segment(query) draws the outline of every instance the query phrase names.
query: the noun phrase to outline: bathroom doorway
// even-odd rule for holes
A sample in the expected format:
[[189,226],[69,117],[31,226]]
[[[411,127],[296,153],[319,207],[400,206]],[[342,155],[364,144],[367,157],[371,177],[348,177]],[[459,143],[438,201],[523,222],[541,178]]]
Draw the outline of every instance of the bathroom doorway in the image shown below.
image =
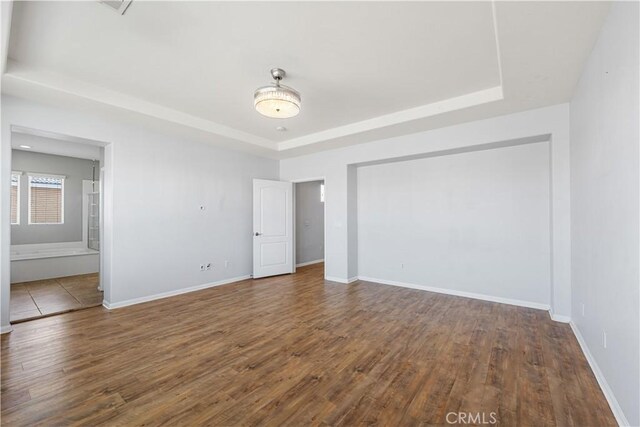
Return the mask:
[[295,260],[296,272],[316,270],[324,271],[325,237],[325,186],[324,179],[294,183],[295,217]]
[[104,147],[94,144],[68,140],[58,137],[47,136],[22,130],[12,132],[11,217],[11,252],[10,317],[11,324],[101,305],[105,299],[100,274],[101,259],[100,248],[102,202],[101,179],[104,161]]

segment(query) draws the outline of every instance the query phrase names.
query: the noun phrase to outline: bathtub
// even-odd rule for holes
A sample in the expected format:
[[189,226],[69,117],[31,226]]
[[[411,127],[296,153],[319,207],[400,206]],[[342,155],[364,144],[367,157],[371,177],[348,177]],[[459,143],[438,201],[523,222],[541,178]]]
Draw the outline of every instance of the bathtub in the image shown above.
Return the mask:
[[11,283],[15,283],[92,273],[99,272],[99,251],[93,250],[86,247],[83,242],[66,242],[64,243],[39,244],[11,245]]

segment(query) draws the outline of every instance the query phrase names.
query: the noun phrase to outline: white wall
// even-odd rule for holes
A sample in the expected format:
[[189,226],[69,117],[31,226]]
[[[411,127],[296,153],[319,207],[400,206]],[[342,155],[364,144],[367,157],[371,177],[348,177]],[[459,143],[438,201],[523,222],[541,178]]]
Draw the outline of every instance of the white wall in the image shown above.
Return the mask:
[[[597,43],[584,71],[571,104],[571,152],[572,252],[573,302],[572,319],[619,405],[613,404],[614,412],[623,412],[629,425],[640,425],[640,343],[639,208],[639,73],[639,6],[637,2],[619,3],[614,4]],[[607,333],[607,348],[603,348],[603,335]]]
[[296,264],[301,264],[324,259],[324,204],[320,199],[322,181],[309,181],[311,182],[296,183],[295,185],[296,249]]
[[[11,125],[15,125],[110,143],[105,147],[105,203],[110,203],[113,211],[105,212],[104,219],[112,230],[111,240],[103,241],[113,255],[103,274],[110,275],[111,290],[104,289],[107,303],[115,304],[134,299],[251,274],[252,246],[252,178],[278,179],[278,161],[217,148],[206,143],[181,140],[118,121],[104,115],[54,108],[10,97],[2,97],[2,157],[0,182],[2,186],[1,237],[0,249],[2,288],[1,320],[3,328],[9,324],[9,211],[10,147]],[[199,271],[199,263],[214,262],[214,269],[204,272]],[[224,260],[231,261],[225,270]]]
[[362,167],[358,168],[358,257],[359,276],[372,280],[398,282],[515,300],[533,306],[548,307],[550,303],[550,201],[549,148],[548,141],[522,145]]
[[550,186],[552,235],[551,239],[552,257],[551,306],[556,316],[563,316],[567,319],[571,312],[570,242],[569,149],[569,109],[567,104],[563,104],[429,131],[284,160],[280,162],[280,180],[300,180],[321,176],[325,177],[326,194],[325,203],[326,250],[325,273],[327,278],[347,282],[358,274],[357,263],[357,221],[353,221],[353,210],[357,204],[353,202],[354,187],[353,183],[354,165],[426,154],[475,148],[488,144],[531,139],[550,140],[550,164],[552,180]]

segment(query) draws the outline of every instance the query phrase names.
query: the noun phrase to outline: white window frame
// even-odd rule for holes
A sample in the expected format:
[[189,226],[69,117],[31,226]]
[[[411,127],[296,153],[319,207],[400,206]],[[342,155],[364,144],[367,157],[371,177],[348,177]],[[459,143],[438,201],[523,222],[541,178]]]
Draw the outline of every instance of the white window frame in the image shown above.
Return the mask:
[[16,223],[12,222],[9,224],[14,225],[20,225],[20,221],[21,193],[21,180],[22,172],[18,171],[12,171],[10,176],[17,176],[17,191],[16,204],[17,202],[16,211]]
[[[43,173],[33,173],[29,172],[28,175],[28,225],[60,225],[64,224],[65,200],[65,184],[66,176],[62,175],[49,174]],[[31,180],[35,177],[41,177],[46,178],[61,179],[62,183],[61,194],[61,222],[45,223],[33,223],[31,215]]]

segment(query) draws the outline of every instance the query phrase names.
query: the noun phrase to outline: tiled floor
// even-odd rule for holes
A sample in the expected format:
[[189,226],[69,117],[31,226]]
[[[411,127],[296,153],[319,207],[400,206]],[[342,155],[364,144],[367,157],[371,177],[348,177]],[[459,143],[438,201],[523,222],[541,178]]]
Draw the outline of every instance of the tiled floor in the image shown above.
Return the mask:
[[103,293],[97,289],[98,283],[98,273],[29,282],[12,284],[11,288],[10,317],[11,322],[23,321],[46,316],[80,309],[100,305],[103,299]]

